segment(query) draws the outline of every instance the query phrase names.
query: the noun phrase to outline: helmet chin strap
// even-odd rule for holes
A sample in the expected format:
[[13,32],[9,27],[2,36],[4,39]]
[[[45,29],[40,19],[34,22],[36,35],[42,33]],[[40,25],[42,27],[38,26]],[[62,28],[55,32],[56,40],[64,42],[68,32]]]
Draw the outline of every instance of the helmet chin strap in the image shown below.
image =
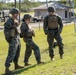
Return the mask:
[[49,15],[54,15],[54,12],[49,12]]
[[13,19],[17,19],[18,20],[17,16],[13,15],[12,16]]

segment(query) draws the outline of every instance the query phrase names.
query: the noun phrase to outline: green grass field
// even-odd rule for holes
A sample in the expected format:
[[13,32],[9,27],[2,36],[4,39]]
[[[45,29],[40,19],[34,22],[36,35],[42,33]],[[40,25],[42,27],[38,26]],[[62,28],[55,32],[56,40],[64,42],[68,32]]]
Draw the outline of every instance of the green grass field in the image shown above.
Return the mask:
[[0,22],[0,26],[3,26],[4,24],[4,22]]
[[76,7],[74,10],[75,14],[76,12]]
[[[46,36],[45,36],[43,31],[41,28],[40,32],[37,28],[36,30],[35,28],[36,36],[34,39],[35,43],[40,47],[42,60],[43,62],[44,60],[45,64],[39,65],[36,64],[36,62],[33,52],[32,53],[31,58],[30,56],[29,63],[32,65],[27,67],[26,67],[22,69],[16,70],[14,70],[14,66],[12,62],[10,69],[13,70],[13,74],[10,75],[76,75],[76,33],[74,33],[74,26],[72,25],[68,25],[70,26],[64,26],[64,28],[62,34],[61,34],[63,38],[64,48],[64,58],[62,59],[60,59],[58,51],[58,47],[57,47],[54,49],[55,53],[55,61],[52,62],[50,59],[48,51],[48,45],[46,40]],[[8,50],[8,44],[6,42],[4,38],[3,32],[0,32],[0,75],[4,74],[5,67],[4,64],[7,54]],[[23,66],[24,66],[24,61],[23,63],[24,59],[25,45],[25,44],[21,38],[21,43],[22,47],[21,48],[21,52],[19,60],[19,64]]]

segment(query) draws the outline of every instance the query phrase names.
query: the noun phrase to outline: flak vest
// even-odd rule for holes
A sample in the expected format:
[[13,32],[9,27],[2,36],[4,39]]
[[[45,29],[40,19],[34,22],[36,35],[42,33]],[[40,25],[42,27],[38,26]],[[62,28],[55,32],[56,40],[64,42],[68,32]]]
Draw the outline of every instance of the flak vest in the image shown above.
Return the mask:
[[16,34],[17,36],[19,33],[17,29],[18,28],[9,28],[9,25],[12,26],[16,24],[14,23],[13,19],[9,18],[11,19],[8,19],[8,21],[4,23],[4,32],[5,38],[7,42],[11,42],[11,38],[14,38]]
[[48,18],[48,28],[50,29],[54,29],[58,28],[58,20],[56,15],[49,15]]

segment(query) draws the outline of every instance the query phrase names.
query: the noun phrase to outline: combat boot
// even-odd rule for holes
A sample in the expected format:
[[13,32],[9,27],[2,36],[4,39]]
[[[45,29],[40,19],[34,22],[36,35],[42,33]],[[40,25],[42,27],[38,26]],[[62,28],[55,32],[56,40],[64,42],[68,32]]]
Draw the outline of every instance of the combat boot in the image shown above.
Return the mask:
[[9,70],[9,67],[6,67],[5,70],[5,74],[8,74],[13,72]]
[[61,53],[60,58],[61,59],[63,59],[63,55]]
[[22,66],[17,65],[19,64],[14,64],[15,66],[15,70],[20,69],[25,67]]
[[55,60],[54,57],[51,57],[51,60],[54,61]]
[[26,66],[30,66],[32,64],[28,64],[26,61],[24,65]]
[[37,60],[37,64],[44,64],[44,62],[38,61]]

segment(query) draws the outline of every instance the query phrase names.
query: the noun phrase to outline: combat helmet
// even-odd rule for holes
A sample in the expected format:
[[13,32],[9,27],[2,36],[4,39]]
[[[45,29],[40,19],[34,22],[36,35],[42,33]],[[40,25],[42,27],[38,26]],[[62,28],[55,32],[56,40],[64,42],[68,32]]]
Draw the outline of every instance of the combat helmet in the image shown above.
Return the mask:
[[13,14],[11,15],[15,14],[19,14],[19,9],[15,8],[13,8],[10,10],[10,14]]
[[28,14],[25,14],[22,20],[23,22],[27,19],[30,19],[32,17]]
[[48,7],[48,12],[55,12],[55,8],[53,7]]

